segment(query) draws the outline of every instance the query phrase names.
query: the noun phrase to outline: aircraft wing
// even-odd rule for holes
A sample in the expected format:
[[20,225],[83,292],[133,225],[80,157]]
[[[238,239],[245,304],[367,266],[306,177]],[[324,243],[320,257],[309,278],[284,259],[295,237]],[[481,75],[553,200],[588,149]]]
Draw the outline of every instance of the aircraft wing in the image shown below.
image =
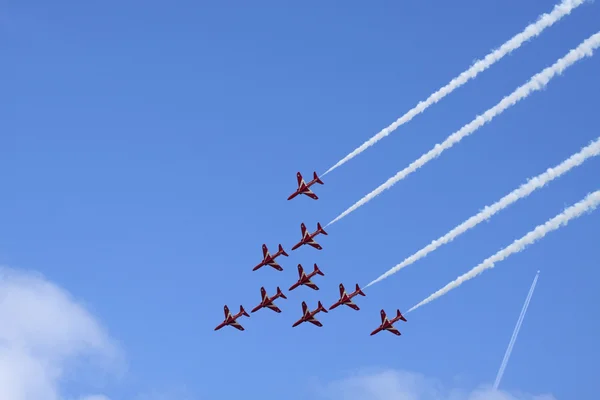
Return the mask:
[[317,320],[313,318],[312,318],[307,321],[319,327],[322,327],[323,326],[322,323],[321,323]]
[[306,275],[303,269],[302,270],[300,266],[299,265],[298,270],[299,280],[302,280]]
[[281,313],[281,311],[276,305],[272,304],[268,305],[266,307],[278,313]]
[[235,321],[230,324],[230,325],[235,328],[241,331],[244,331],[245,330],[242,325],[241,325],[236,321]]
[[310,242],[305,243],[319,250],[322,250],[322,246],[318,244],[318,243],[313,240]]
[[303,315],[304,315],[308,314],[309,310],[308,311],[308,306],[303,301],[302,306]]
[[265,247],[262,248],[263,252],[263,259],[265,259],[270,255],[268,250],[265,245]]
[[306,234],[307,232],[307,230],[304,224],[302,224],[301,227],[301,232],[303,239]]
[[401,334],[395,327],[388,327],[390,328],[386,328],[386,330],[398,336],[402,335]]
[[346,303],[344,303],[348,306],[353,309],[359,311],[357,310],[361,310],[360,309],[356,304],[351,301],[350,301]]
[[297,181],[299,189],[301,186],[304,182],[304,181],[301,175],[299,173],[297,176]]
[[319,290],[318,286],[313,283],[312,281],[308,280],[308,281],[304,283],[304,285],[314,290]]
[[283,269],[277,262],[273,261],[271,261],[268,265],[279,271],[283,271]]
[[303,192],[302,193],[311,198],[317,200],[318,198],[318,196],[313,192],[309,189],[308,188]]

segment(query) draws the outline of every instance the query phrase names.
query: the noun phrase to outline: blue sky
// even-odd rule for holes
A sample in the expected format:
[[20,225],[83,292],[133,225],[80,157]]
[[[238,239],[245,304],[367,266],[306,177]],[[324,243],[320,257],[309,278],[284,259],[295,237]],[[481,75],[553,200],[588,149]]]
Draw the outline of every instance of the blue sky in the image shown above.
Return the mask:
[[[600,5],[587,3],[355,159],[324,177],[317,202],[304,197],[285,201],[295,187],[295,173],[322,172],[388,124],[553,7],[556,1],[350,2],[286,5],[271,0],[252,4],[213,2],[106,1],[97,5],[73,1],[0,1],[1,65],[0,166],[3,194],[0,198],[0,264],[19,274],[37,270],[57,291],[56,316],[73,304],[86,329],[73,329],[73,343],[92,331],[94,351],[122,354],[107,363],[83,364],[78,352],[48,353],[66,372],[55,380],[55,390],[67,399],[98,392],[112,399],[157,399],[314,398],[355,399],[347,388],[356,386],[375,399],[392,399],[397,388],[440,386],[468,393],[493,381],[536,269],[542,273],[501,387],[511,393],[553,394],[557,399],[588,398],[598,390],[594,381],[600,326],[597,321],[600,212],[584,216],[451,293],[409,315],[399,338],[387,333],[368,335],[379,324],[379,310],[405,310],[598,187],[599,160],[594,158],[403,271],[369,289],[357,312],[343,307],[320,317],[325,327],[291,326],[300,316],[303,299],[313,308],[320,299],[327,307],[336,300],[338,283],[363,285],[530,178],[567,158],[598,136],[599,57],[585,59],[443,155],[330,228],[320,242],[325,249],[300,248],[281,261],[284,271],[250,269],[260,261],[262,242],[275,252],[278,242],[288,250],[299,240],[301,221],[312,231],[318,222],[327,223],[345,209],[599,29]],[[315,261],[326,275],[316,279],[320,292],[300,287],[279,302],[281,316],[264,309],[241,321],[247,331],[213,329],[223,318],[223,304],[250,309],[260,301],[259,287],[287,289],[297,278],[296,264],[311,268]],[[16,277],[15,284],[34,300],[18,304],[26,315],[38,313],[31,305],[49,303]],[[55,319],[47,317],[34,330],[44,332]],[[393,392],[369,391],[380,382]],[[5,302],[3,315],[17,315]]]

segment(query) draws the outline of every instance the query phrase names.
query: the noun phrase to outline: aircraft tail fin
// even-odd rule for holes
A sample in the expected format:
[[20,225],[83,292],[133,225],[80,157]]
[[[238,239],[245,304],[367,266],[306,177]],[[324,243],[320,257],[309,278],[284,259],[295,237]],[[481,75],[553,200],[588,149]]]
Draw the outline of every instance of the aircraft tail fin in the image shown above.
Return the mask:
[[324,235],[328,235],[328,233],[324,231],[324,230],[320,224],[321,223],[317,223],[317,231]]
[[317,310],[320,311],[325,312],[323,313],[328,313],[327,309],[322,305],[321,301],[318,301],[318,302]]
[[355,290],[358,294],[362,296],[366,296],[362,291],[358,284],[356,284]]
[[318,267],[316,263],[314,265],[314,271],[312,272],[315,272],[319,275],[324,276],[324,274]]
[[320,184],[323,185],[323,183],[318,176],[316,172],[316,170],[313,174],[313,180],[315,180],[315,182]]
[[400,310],[398,308],[397,313],[397,317],[396,315],[397,319],[399,316],[400,320],[407,322],[405,321],[407,321],[405,317],[401,314]]
[[288,257],[288,255],[283,248],[281,244],[279,244],[279,248],[278,251],[284,256]]
[[278,296],[284,299],[288,299],[287,298],[283,292],[281,291],[280,287],[277,287],[277,295],[280,295]]
[[249,317],[249,315],[244,309],[242,305],[240,305],[240,313],[245,316]]

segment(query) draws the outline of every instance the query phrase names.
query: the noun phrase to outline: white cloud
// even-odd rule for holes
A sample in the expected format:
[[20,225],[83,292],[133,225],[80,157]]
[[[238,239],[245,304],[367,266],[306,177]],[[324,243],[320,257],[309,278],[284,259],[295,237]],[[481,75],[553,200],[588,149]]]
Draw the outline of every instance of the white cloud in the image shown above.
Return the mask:
[[89,395],[91,396],[86,396],[81,398],[81,400],[110,400],[109,398],[103,395]]
[[135,400],[190,400],[198,398],[191,394],[185,386],[182,385],[160,390],[153,390],[140,394],[135,397]]
[[473,390],[464,390],[453,388],[445,388],[440,382],[412,372],[389,370],[369,372],[358,374],[330,383],[318,389],[324,399],[339,400],[467,400],[556,400],[554,396],[548,394],[540,395],[532,395],[520,393],[509,393],[501,391],[494,391],[490,388],[483,387]]
[[[0,267],[0,400],[61,400],[60,389],[61,380],[69,369],[69,365],[84,360],[88,362],[93,361],[99,366],[111,368],[121,364],[122,360],[120,351],[99,323],[82,305],[77,303],[67,292],[37,274]],[[81,398],[83,400],[110,400],[104,396],[96,395]]]

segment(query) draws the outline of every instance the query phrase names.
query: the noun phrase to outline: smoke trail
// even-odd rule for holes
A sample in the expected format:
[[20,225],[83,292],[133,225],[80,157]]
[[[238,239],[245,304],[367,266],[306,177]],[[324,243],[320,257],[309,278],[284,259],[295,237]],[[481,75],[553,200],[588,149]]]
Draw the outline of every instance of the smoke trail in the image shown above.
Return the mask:
[[419,260],[443,245],[450,242],[463,233],[490,218],[498,212],[506,208],[517,201],[523,198],[574,168],[580,165],[589,158],[600,154],[600,138],[598,138],[587,146],[558,165],[531,179],[529,181],[502,198],[491,206],[487,206],[481,211],[456,227],[443,236],[431,242],[431,243],[407,258],[401,263],[392,268],[370,283],[364,288],[366,288],[384,279]]
[[585,2],[585,0],[563,0],[561,3],[555,6],[551,13],[542,14],[535,23],[528,25],[523,31],[516,35],[506,42],[500,47],[487,55],[483,60],[478,60],[467,70],[462,73],[445,86],[432,94],[424,101],[419,102],[415,107],[410,110],[389,126],[378,133],[342,159],[323,174],[323,176],[355,157],[380,140],[387,136],[400,126],[408,122],[417,115],[475,77],[508,54],[517,49],[525,42],[539,35],[547,28],[551,26],[565,16],[569,15],[571,11]]
[[507,365],[522,324],[534,291],[536,286],[540,270],[539,272],[538,270],[536,275],[531,286],[517,322],[510,340],[502,362],[500,367],[495,381],[493,387],[494,390],[497,390]]
[[495,263],[503,260],[512,254],[523,250],[528,246],[543,238],[546,234],[555,230],[568,223],[569,221],[582,215],[586,212],[591,211],[597,207],[600,202],[600,189],[588,195],[585,199],[566,209],[560,214],[549,220],[544,224],[538,226],[521,238],[515,241],[505,249],[501,250],[478,265],[468,272],[464,274],[416,305],[411,308],[408,313],[444,295],[469,280],[480,274],[485,270],[494,267]]
[[365,196],[329,223],[328,225],[333,224],[371,200],[375,197],[427,163],[437,157],[444,151],[471,134],[498,115],[519,101],[527,97],[533,92],[543,89],[553,77],[561,74],[570,66],[582,58],[592,56],[594,51],[600,44],[600,31],[587,39],[565,56],[541,72],[535,75],[525,84],[516,89],[513,93],[503,98],[500,102],[447,138],[442,144],[438,144],[432,149],[374,190]]

